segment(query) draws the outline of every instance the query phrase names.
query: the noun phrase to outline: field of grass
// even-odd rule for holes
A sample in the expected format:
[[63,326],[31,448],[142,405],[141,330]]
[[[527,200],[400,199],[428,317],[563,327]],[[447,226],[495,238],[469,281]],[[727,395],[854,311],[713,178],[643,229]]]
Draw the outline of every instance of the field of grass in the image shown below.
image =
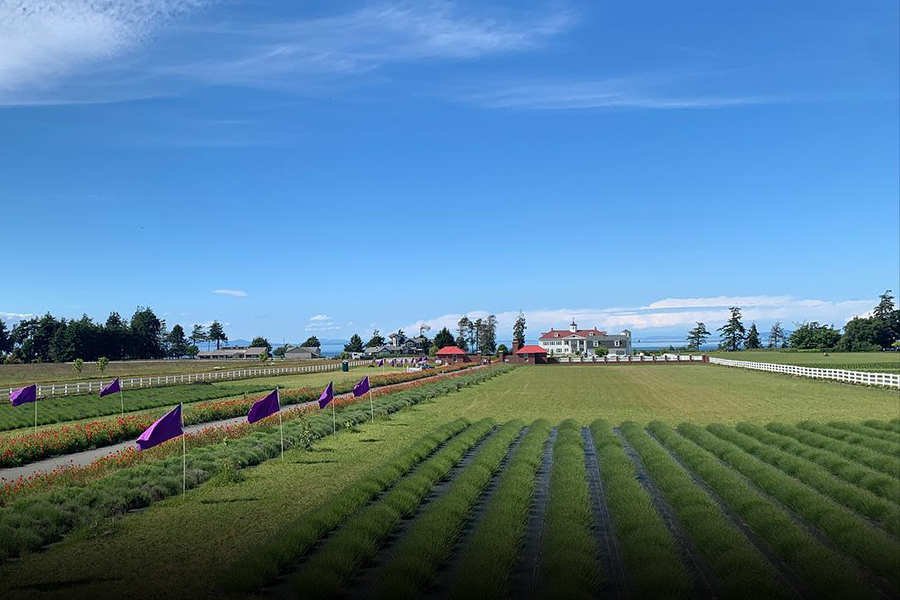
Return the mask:
[[[0,567],[0,595],[5,598],[242,597],[281,570],[288,597],[298,597],[293,585],[306,580],[303,597],[332,597],[347,586],[358,593],[370,580],[375,598],[388,575],[392,594],[421,594],[478,556],[492,555],[489,532],[498,530],[498,562],[483,569],[501,581],[432,588],[435,597],[475,597],[480,589],[497,590],[480,598],[510,597],[527,588],[540,598],[605,595],[620,569],[631,598],[752,597],[750,590],[769,589],[768,597],[878,598],[900,593],[900,457],[900,441],[891,439],[900,421],[900,400],[896,392],[702,365],[638,367],[525,367],[320,439],[309,451],[294,446],[281,460],[267,460],[223,485],[200,484],[182,499],[161,500],[138,514],[86,523],[57,546]],[[297,534],[302,523],[331,523],[316,534]],[[278,555],[276,568],[248,568],[262,557]],[[598,456],[599,472],[592,478],[586,454]],[[594,514],[609,513],[607,527],[594,527]],[[234,574],[241,571],[257,573],[239,587]],[[395,464],[389,474],[374,476],[379,468]],[[460,430],[460,416],[477,425]],[[522,423],[537,433],[518,433]],[[555,443],[545,443],[549,426]]]
[[231,360],[213,361],[193,359],[182,359],[178,360],[153,360],[111,361],[102,375],[98,371],[95,363],[85,363],[81,373],[74,372],[73,363],[0,364],[0,388],[15,387],[23,385],[96,380],[107,380],[117,377],[136,377],[210,372],[218,370],[228,370],[264,367],[292,367],[337,362],[333,360],[324,360],[313,363],[300,361],[282,361],[272,360],[264,364],[253,360]]
[[704,353],[708,355],[737,360],[783,364],[819,368],[841,369],[846,370],[896,373],[900,372],[900,352],[861,352],[857,353],[839,352],[769,350],[746,350],[735,352],[725,352],[717,351]]

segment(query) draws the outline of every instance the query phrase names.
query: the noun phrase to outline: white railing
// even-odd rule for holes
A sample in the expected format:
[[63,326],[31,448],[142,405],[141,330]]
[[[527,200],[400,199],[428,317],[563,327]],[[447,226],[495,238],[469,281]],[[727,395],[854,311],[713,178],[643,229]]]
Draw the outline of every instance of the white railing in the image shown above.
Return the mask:
[[838,381],[896,388],[900,388],[900,374],[873,372],[847,371],[846,370],[818,368],[773,363],[742,361],[710,357],[708,362],[720,365],[781,373],[810,378],[834,380]]
[[[135,389],[202,382],[222,381],[292,374],[335,371],[341,368],[341,362],[325,363],[291,367],[265,367],[201,373],[124,378],[119,379],[123,389]],[[37,384],[38,398],[94,393],[98,393],[106,385],[113,381],[114,377],[108,380],[88,381],[64,383]],[[370,365],[371,360],[348,361],[350,366]],[[1,400],[8,395],[17,388],[2,390]]]
[[561,363],[581,363],[588,364],[597,363],[601,364],[608,363],[660,363],[669,362],[673,363],[682,362],[704,362],[704,355],[685,355],[665,354],[658,356],[655,355],[649,356],[640,355],[632,356],[608,355],[600,357],[570,357],[566,356],[558,357],[553,357]]

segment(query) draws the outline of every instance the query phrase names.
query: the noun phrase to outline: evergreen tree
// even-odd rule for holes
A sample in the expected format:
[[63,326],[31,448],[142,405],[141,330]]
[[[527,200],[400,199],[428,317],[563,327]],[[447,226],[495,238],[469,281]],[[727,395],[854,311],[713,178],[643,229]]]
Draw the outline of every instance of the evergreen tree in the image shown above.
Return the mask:
[[309,337],[308,337],[306,341],[301,345],[304,347],[309,347],[320,348],[321,344],[317,337],[314,335]]
[[706,342],[706,340],[711,334],[707,329],[703,322],[696,322],[696,326],[687,333],[688,350],[699,351],[701,346]]
[[265,347],[267,356],[271,354],[272,349],[272,345],[265,337],[261,336],[257,336],[251,341],[250,346],[253,347]]
[[775,348],[782,347],[786,341],[785,333],[779,321],[776,321],[772,326],[768,338],[768,348]]
[[741,321],[741,311],[739,307],[730,307],[731,316],[724,325],[717,330],[720,334],[720,348],[727,351],[735,351],[739,350],[745,336],[746,330]]
[[894,308],[893,297],[891,294],[892,290],[888,289],[884,294],[880,295],[880,300],[878,305],[873,310],[873,317],[887,322],[893,316]]
[[455,341],[455,345],[464,351],[468,351],[469,347],[466,338],[462,336],[458,336]]
[[526,320],[523,312],[520,310],[515,321],[513,329],[513,339],[514,343],[521,347],[525,345]]
[[385,338],[380,335],[380,330],[376,329],[372,332],[372,336],[368,342],[364,345],[368,348],[382,346],[385,344]]
[[[470,347],[471,336],[474,325],[470,319],[466,316],[464,316],[458,321],[457,328],[457,346],[467,351]],[[463,341],[463,346],[458,342],[461,340]]]
[[188,346],[183,327],[176,323],[168,335],[167,340],[168,352],[171,357],[179,358],[188,354]]
[[199,347],[200,343],[205,341],[208,342],[209,340],[208,335],[204,326],[197,324],[195,324],[192,329],[192,333],[189,339],[193,342],[194,345]]
[[350,339],[348,344],[344,345],[344,352],[363,352],[364,348],[363,343],[361,337],[357,334],[353,334]]
[[745,349],[757,349],[762,347],[758,331],[755,323],[752,323],[747,335],[745,342]]
[[449,346],[455,345],[455,341],[453,336],[447,327],[443,327],[435,336],[434,341],[434,345],[439,349]]
[[165,329],[165,323],[156,316],[152,309],[148,307],[138,307],[132,317],[130,327],[130,341],[128,354],[132,358],[152,359],[165,357],[163,334]]
[[208,335],[208,340],[216,342],[216,349],[219,350],[222,342],[227,342],[228,340],[227,336],[221,323],[216,320],[209,326]]
[[0,354],[8,353],[12,351],[13,347],[13,342],[9,332],[4,321],[0,317]]

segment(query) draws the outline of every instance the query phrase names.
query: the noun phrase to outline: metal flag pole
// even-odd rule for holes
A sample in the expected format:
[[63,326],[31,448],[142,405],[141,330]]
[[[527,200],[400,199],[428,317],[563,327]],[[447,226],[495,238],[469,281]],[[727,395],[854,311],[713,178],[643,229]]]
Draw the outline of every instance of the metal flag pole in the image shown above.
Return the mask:
[[282,417],[280,409],[280,396],[277,386],[276,388],[276,399],[278,403],[279,410],[278,411],[280,431],[281,443],[281,456],[282,462],[284,459],[284,447],[283,424]]
[[374,405],[371,391],[369,391],[368,394],[370,399],[371,417],[372,422],[374,422]]
[[123,392],[121,386],[121,381],[120,384],[119,391],[121,406],[121,413],[124,417],[124,401]]
[[186,435],[184,431],[183,410],[183,403],[181,403],[181,409],[180,413],[181,419],[182,436],[183,454],[183,502],[185,501],[186,497]]
[[331,406],[332,404],[333,422],[333,433],[336,433],[336,423],[335,410],[334,401],[332,398]]
[[34,401],[35,408],[34,413],[35,417],[34,426],[35,433],[37,433],[38,416],[37,415],[38,394],[36,390],[35,397],[35,403]]

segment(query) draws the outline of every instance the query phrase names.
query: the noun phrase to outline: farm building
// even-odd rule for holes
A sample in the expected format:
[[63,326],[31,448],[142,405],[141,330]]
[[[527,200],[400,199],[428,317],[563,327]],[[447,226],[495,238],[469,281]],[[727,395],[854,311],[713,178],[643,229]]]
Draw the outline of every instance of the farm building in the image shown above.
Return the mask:
[[608,353],[612,355],[632,355],[631,331],[623,330],[622,334],[609,334],[596,328],[586,329],[579,329],[574,319],[567,330],[556,330],[552,328],[549,332],[543,333],[539,339],[539,346],[549,354],[576,355],[590,357],[598,354],[597,350],[602,347],[607,349]]
[[436,357],[444,362],[450,363],[465,362],[470,362],[471,360],[465,351],[456,346],[447,346],[437,351]]
[[238,360],[242,359],[259,360],[261,356],[267,352],[267,348],[263,347],[258,347],[240,348],[237,347],[233,348],[222,348],[218,350],[200,351],[196,357],[200,359],[211,360]]
[[308,360],[321,358],[321,354],[319,348],[315,347],[304,347],[293,347],[286,351],[284,357],[285,360]]
[[537,345],[527,345],[518,349],[515,353],[517,361],[528,364],[546,364],[546,362],[548,352],[544,349]]

